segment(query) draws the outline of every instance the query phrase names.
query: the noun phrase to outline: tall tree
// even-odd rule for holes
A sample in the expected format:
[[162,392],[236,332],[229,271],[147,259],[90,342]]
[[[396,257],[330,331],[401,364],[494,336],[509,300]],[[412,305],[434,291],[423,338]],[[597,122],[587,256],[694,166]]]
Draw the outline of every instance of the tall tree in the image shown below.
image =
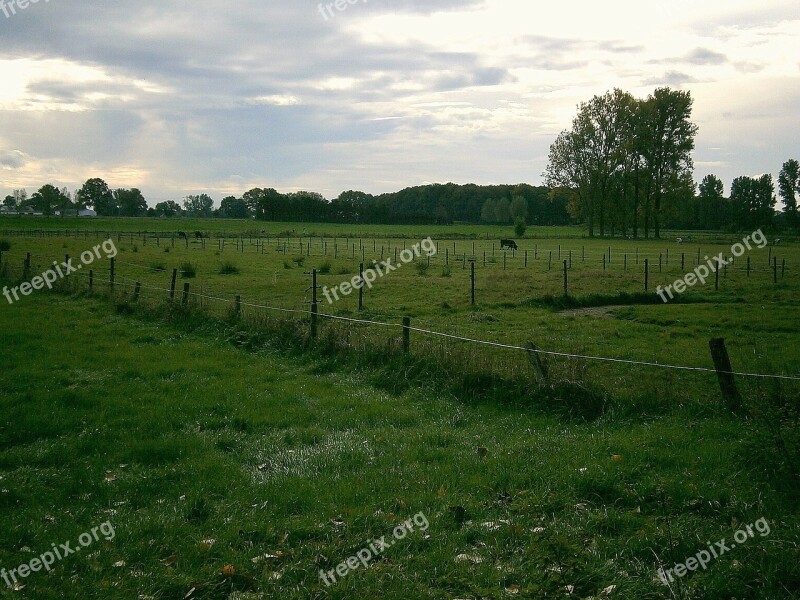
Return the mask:
[[136,188],[130,189],[118,189],[114,191],[114,199],[119,209],[119,216],[130,217],[141,216],[147,213],[147,204],[140,190]]
[[35,210],[41,212],[46,215],[50,215],[59,208],[70,202],[69,198],[64,196],[61,190],[50,184],[46,184],[31,196],[31,203]]
[[620,168],[624,158],[625,147],[624,143],[629,121],[629,113],[634,103],[631,95],[618,89],[601,96],[595,96],[588,102],[579,105],[578,114],[573,121],[571,130],[562,132],[551,147],[548,165],[545,175],[546,184],[552,187],[562,187],[575,189],[581,203],[582,213],[587,220],[590,238],[595,235],[595,222],[599,220],[600,234],[605,235],[605,221],[608,210],[607,200],[613,188],[613,177]]
[[171,200],[157,203],[154,209],[155,216],[160,216],[169,217],[180,216],[182,212],[180,205],[176,202]]
[[800,193],[800,163],[794,159],[789,159],[783,166],[778,179],[780,197],[783,201],[784,205],[784,212],[786,213],[788,222],[791,226],[797,228],[800,224],[800,218],[798,218],[798,209],[797,194]]
[[190,216],[201,217],[212,217],[213,201],[207,194],[201,194],[199,195],[188,195],[184,200],[184,208]]
[[93,178],[86,181],[78,192],[75,200],[79,208],[84,207],[90,207],[94,209],[99,216],[113,216],[118,214],[118,206],[108,185],[103,179],[97,178]]
[[511,218],[515,220],[519,218],[526,220],[528,216],[528,202],[526,198],[520,195],[514,195],[511,202],[510,211]]
[[496,201],[492,199],[487,199],[484,204],[481,211],[481,220],[485,223],[495,223],[497,219],[496,214]]
[[508,224],[511,220],[510,203],[507,198],[502,198],[497,201],[495,210],[496,222],[500,224]]
[[683,181],[686,173],[692,174],[693,166],[691,154],[695,146],[695,137],[699,128],[691,120],[693,100],[690,93],[666,88],[658,88],[640,107],[639,132],[645,168],[649,179],[648,186],[652,207],[655,237],[660,238],[663,203],[672,193],[670,185]]

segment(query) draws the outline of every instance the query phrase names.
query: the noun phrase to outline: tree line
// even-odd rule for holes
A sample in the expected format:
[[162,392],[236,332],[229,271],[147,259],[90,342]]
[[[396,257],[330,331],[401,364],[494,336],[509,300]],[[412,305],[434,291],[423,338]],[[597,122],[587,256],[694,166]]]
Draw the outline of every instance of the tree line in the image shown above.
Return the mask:
[[783,166],[779,180],[779,191],[785,206],[784,213],[775,219],[776,194],[772,175],[768,174],[757,178],[739,177],[732,182],[730,197],[724,198],[722,182],[714,175],[706,176],[698,188],[694,182],[692,153],[698,128],[691,120],[693,100],[689,92],[660,88],[646,98],[636,98],[618,88],[580,104],[571,128],[562,132],[551,146],[544,178],[547,185],[569,197],[568,207],[571,215],[587,225],[589,235],[660,236],[663,227],[686,229],[722,229],[739,230],[783,224],[797,228],[798,162],[790,159]]

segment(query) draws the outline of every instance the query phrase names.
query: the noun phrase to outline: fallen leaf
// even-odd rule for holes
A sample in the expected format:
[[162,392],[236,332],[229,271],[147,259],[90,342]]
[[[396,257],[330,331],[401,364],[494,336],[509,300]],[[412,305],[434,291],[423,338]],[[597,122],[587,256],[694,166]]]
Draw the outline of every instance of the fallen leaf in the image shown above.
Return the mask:
[[221,574],[227,577],[231,577],[234,576],[236,571],[234,566],[230,564],[226,564],[222,569]]
[[612,461],[619,462],[623,461],[623,456],[618,454],[615,454],[611,456]]
[[602,590],[601,592],[601,596],[604,596],[609,595],[615,590],[617,586],[615,585],[610,585]]
[[119,568],[124,567],[126,564],[127,563],[123,560],[122,560],[115,562],[113,565],[114,567]]

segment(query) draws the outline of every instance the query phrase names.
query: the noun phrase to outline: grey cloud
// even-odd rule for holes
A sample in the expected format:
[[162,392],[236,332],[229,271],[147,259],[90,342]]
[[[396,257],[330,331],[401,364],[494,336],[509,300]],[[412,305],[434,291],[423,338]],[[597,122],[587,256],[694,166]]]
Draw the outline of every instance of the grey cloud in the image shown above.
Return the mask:
[[11,169],[18,169],[24,166],[28,161],[28,157],[25,153],[18,150],[0,150],[0,167]]
[[696,48],[696,49],[687,54],[684,60],[690,63],[700,65],[719,65],[727,62],[728,60],[726,56],[720,53],[704,48]]
[[689,83],[697,82],[697,79],[685,73],[674,71],[667,71],[663,76],[646,79],[642,84],[647,86],[658,85],[667,85],[678,86]]

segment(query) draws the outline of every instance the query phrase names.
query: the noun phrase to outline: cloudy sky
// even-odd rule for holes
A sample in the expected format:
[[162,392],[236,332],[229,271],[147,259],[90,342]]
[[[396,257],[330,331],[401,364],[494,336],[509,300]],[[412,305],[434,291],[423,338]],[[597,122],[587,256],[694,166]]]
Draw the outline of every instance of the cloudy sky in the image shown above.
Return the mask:
[[0,0],[0,195],[24,186],[30,193],[45,183],[76,189],[89,177],[102,177],[113,187],[140,187],[150,204],[206,191],[217,201],[255,187],[275,187],[281,191],[312,190],[331,198],[350,188],[378,194],[428,182],[540,183],[551,141],[570,124],[577,103],[617,86],[643,97],[661,85],[690,90],[695,98],[694,118],[700,127],[695,156],[697,181],[710,171],[722,177],[728,190],[733,176],[777,173],[785,159],[800,157],[800,10],[796,0],[763,0],[757,9],[750,0],[675,0],[647,3],[636,0],[534,2],[530,0],[354,0],[341,11],[312,0],[192,0],[40,0],[23,8],[25,0]]

